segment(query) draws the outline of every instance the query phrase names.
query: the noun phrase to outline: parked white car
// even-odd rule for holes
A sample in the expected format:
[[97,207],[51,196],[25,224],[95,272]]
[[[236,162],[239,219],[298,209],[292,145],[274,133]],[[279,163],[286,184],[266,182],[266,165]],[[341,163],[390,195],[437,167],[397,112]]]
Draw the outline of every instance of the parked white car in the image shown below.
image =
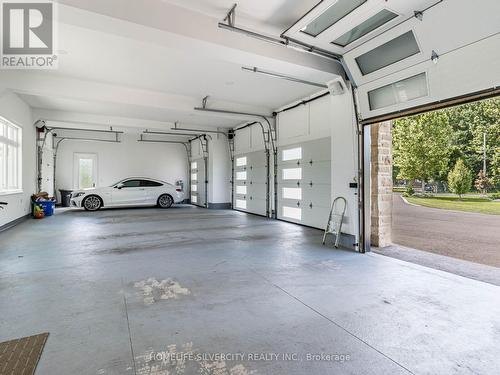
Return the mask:
[[179,187],[176,187],[166,182],[154,179],[137,177],[132,177],[120,181],[108,187],[86,189],[74,191],[71,196],[70,205],[73,207],[83,208],[88,211],[96,211],[103,207],[136,206],[157,206],[163,208],[169,208],[175,203],[181,203],[184,199],[184,194]]

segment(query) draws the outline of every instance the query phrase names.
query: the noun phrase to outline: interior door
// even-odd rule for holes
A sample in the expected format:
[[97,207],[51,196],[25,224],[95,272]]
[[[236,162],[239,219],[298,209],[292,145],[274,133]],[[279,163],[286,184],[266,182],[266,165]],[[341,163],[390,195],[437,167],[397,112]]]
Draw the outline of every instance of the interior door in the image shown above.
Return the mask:
[[145,187],[141,187],[141,180],[128,180],[118,185],[113,189],[112,198],[112,205],[137,205],[144,204],[146,200],[146,196]]
[[96,187],[97,183],[97,154],[85,153],[74,153],[74,182],[73,184],[75,189],[84,189]]

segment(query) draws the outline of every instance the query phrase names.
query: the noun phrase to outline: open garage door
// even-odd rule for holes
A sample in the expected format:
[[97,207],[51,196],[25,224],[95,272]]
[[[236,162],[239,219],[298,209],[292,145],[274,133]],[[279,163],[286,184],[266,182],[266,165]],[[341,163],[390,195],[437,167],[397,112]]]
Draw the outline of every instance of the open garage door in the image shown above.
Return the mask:
[[270,210],[270,164],[269,151],[266,146],[264,139],[265,135],[261,123],[255,123],[235,131],[234,183],[234,198],[233,207],[237,210],[243,211],[264,216],[269,216]]

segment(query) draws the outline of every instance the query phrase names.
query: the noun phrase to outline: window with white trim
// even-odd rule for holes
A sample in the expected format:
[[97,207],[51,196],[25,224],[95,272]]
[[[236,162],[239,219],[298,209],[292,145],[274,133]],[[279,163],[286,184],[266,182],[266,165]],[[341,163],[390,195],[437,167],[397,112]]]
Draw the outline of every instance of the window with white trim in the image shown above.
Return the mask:
[[18,192],[22,192],[22,129],[4,118],[0,117],[0,194],[5,194]]

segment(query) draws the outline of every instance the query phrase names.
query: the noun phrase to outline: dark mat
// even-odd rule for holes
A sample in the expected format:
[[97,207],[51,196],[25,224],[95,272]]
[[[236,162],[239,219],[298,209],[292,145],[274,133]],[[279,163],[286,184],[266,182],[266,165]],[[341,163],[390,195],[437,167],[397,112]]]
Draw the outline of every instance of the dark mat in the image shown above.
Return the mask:
[[0,375],[34,375],[39,360],[48,337],[49,333],[40,334],[28,337],[7,341],[0,343]]

